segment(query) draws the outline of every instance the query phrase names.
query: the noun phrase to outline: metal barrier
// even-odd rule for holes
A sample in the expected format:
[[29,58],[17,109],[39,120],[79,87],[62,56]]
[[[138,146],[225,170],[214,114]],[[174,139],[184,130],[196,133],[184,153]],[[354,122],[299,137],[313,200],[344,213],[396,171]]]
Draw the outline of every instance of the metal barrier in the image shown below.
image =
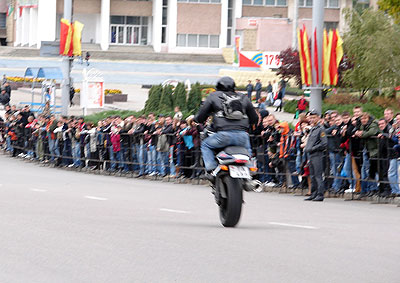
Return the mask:
[[[54,141],[38,136],[38,140],[32,139],[25,135],[12,143],[15,156],[19,153],[27,154],[36,160],[40,159],[44,162],[53,162],[58,166],[62,165],[69,166],[73,164],[89,167],[94,170],[113,171],[117,168],[123,172],[129,174],[144,175],[154,173],[162,174],[168,178],[179,175],[194,179],[201,180],[203,169],[200,147],[187,148],[184,141],[177,135],[166,135],[170,138],[177,139],[167,151],[160,152],[156,150],[157,143],[155,141],[160,135],[126,134],[121,134],[121,147],[119,151],[115,151],[110,140],[110,134],[98,132],[87,139],[82,136],[75,145],[67,139]],[[389,140],[372,137],[368,141],[374,140],[378,149],[377,155],[371,156],[369,152],[362,150],[354,152],[337,149],[336,153],[325,151],[324,157],[325,161],[324,176],[326,188],[330,194],[344,195],[345,190],[334,192],[329,188],[336,179],[349,184],[346,188],[354,187],[351,191],[351,199],[355,199],[355,195],[362,192],[366,192],[399,183],[397,174],[397,182],[390,182],[388,178],[389,162],[395,162],[397,167],[397,159],[392,161],[386,156],[382,156],[381,148],[388,150],[397,150],[389,145]],[[282,183],[281,191],[290,192],[288,185],[299,177],[299,158],[302,164],[307,155],[296,145],[294,154],[282,159],[268,155],[269,143],[261,136],[251,136],[253,153],[258,162],[257,178],[264,182],[275,180]],[[97,151],[90,150],[91,142],[94,137]],[[341,176],[340,173],[345,169],[352,176]],[[306,186],[301,188],[301,193],[310,188],[307,181]],[[369,178],[371,169],[375,172],[375,179]],[[6,134],[0,123],[1,135]],[[268,164],[277,159],[280,164]],[[336,154],[334,161],[332,166],[332,153]],[[352,149],[352,139],[350,139],[349,148]],[[303,181],[309,177],[302,177]],[[75,155],[80,152],[80,156]],[[75,147],[79,146],[79,150]]]

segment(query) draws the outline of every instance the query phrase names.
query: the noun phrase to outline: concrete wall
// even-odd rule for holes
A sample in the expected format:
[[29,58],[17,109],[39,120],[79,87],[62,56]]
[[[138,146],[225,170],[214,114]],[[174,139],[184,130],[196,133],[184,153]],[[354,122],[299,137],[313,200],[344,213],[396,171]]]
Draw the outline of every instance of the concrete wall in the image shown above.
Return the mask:
[[242,16],[245,17],[274,17],[274,15],[283,15],[280,17],[284,18],[287,18],[288,14],[288,8],[286,7],[278,7],[258,6],[243,6],[242,12]]
[[[101,0],[74,0],[74,5],[73,10],[74,14],[100,14],[101,6]],[[57,14],[63,14],[64,4],[64,0],[57,0]]]
[[112,15],[131,16],[148,16],[148,17],[152,16],[152,2],[150,1],[146,2],[142,1],[124,1],[112,0],[110,4],[111,4],[111,10],[110,14]]
[[182,3],[178,3],[177,20],[177,34],[206,34],[219,35],[221,32],[221,4],[200,4]]
[[0,0],[0,13],[6,13],[8,9],[8,7],[6,1],[7,0]]
[[[238,30],[242,32],[242,36],[243,40],[242,44],[243,50],[256,51],[256,50],[263,51],[274,51],[279,52],[291,46],[292,40],[292,23],[288,23],[287,19],[258,19],[257,26],[249,26],[248,19],[244,18],[237,19],[236,24]],[[312,21],[305,19],[299,19],[299,26],[305,25],[309,33],[312,29]]]
[[99,22],[100,14],[93,14],[89,15],[85,14],[74,14],[74,19],[84,24],[85,25],[83,30],[82,37],[82,42],[85,43],[95,43],[98,41],[97,38],[97,29],[100,29],[100,26],[97,26],[98,22]]
[[[324,21],[333,22],[339,22],[340,20],[340,10],[339,8],[335,9],[332,9],[328,8],[330,9],[325,9],[324,16]],[[299,8],[299,19],[312,19],[312,8]]]

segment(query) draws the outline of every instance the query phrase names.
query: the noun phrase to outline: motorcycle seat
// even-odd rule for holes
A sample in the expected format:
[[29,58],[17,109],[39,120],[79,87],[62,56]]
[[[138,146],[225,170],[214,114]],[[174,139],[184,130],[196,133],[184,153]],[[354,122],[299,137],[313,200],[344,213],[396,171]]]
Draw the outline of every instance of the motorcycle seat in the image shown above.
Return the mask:
[[232,155],[238,154],[245,155],[249,157],[251,157],[247,149],[243,147],[239,146],[229,146],[222,150],[227,154]]

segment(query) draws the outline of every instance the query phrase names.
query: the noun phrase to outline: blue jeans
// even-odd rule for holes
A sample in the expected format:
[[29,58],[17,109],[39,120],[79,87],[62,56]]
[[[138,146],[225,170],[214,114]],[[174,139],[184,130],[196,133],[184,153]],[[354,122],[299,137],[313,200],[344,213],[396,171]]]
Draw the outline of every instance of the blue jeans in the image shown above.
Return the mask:
[[138,166],[139,170],[139,174],[142,175],[146,173],[146,168],[145,164],[147,159],[147,153],[145,145],[137,144],[136,145],[136,152],[137,160],[139,164]]
[[52,161],[60,156],[59,146],[59,142],[56,138],[56,140],[49,139],[49,143],[50,159]]
[[157,153],[154,146],[152,145],[151,144],[148,148],[147,155],[147,171],[149,174],[154,172],[155,174],[157,171]]
[[168,171],[168,156],[169,152],[157,152],[157,164],[159,164],[159,173],[162,175],[167,175]]
[[170,166],[169,168],[170,172],[169,172],[171,176],[175,176],[176,174],[176,170],[174,162],[174,146],[170,146],[169,151],[169,166]]
[[124,171],[129,171],[129,165],[125,162],[129,162],[129,148],[126,146],[122,144],[121,143],[120,160],[122,162],[119,167],[122,167]]
[[215,169],[218,165],[213,152],[214,149],[222,149],[229,146],[241,146],[247,149],[251,156],[251,149],[249,136],[247,132],[242,131],[238,131],[221,131],[214,134],[208,137],[202,142],[201,147],[204,163],[206,170],[209,171]]
[[63,160],[63,164],[66,165],[70,165],[72,163],[72,159],[68,157],[72,157],[72,153],[71,142],[66,140],[65,142],[64,140],[63,152],[63,156],[64,156]]
[[[352,167],[352,161],[351,156],[352,155],[348,154],[345,156],[343,169],[347,178],[355,178],[355,176],[353,176]],[[355,181],[353,180],[349,180],[351,190],[352,189],[354,189],[355,183]]]
[[298,186],[300,183],[297,175],[292,175],[292,174],[297,172],[296,169],[296,160],[288,160],[287,163],[287,167],[291,175],[291,179],[293,187],[294,186]]
[[81,154],[80,143],[77,142],[74,147],[73,150],[72,154],[73,156],[74,163],[73,163],[75,167],[79,167],[81,164],[81,159],[80,161]]
[[[366,151],[364,151],[363,154],[363,164],[361,170],[361,178],[363,179],[367,179],[369,178],[369,174],[370,164],[368,155]],[[366,193],[373,190],[377,190],[378,188],[377,183],[375,182],[362,181],[361,184],[362,189],[362,193]]]
[[302,157],[301,150],[299,149],[297,149],[297,153],[295,162],[296,166],[296,170],[299,174],[301,170],[301,166],[303,159],[302,161]]
[[[333,178],[334,177],[338,177],[340,176],[340,172],[337,169],[341,162],[341,157],[339,153],[331,152],[329,152],[330,168],[330,172]],[[336,192],[339,191],[341,186],[342,180],[337,178],[334,178],[332,185],[332,187]]]
[[12,152],[13,150],[11,138],[9,136],[6,138],[6,142],[7,146],[6,151]]
[[400,194],[400,190],[398,182],[398,165],[399,167],[398,160],[396,159],[390,159],[389,161],[388,180],[390,182],[391,192],[394,194]]
[[112,146],[110,146],[109,149],[109,153],[111,164],[110,170],[115,170],[118,163],[118,167],[122,169],[123,166],[122,163],[120,163],[122,160],[121,151],[114,151]]

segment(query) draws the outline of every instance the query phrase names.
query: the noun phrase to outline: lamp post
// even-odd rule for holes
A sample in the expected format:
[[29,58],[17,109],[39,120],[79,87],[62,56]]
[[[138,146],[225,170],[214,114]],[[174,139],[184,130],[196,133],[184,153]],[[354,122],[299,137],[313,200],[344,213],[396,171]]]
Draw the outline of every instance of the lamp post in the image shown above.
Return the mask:
[[[322,79],[322,53],[323,37],[324,15],[324,0],[313,0],[312,21],[312,30],[311,34],[312,40],[312,48],[311,59],[313,67],[312,70],[312,79],[313,83],[311,88],[310,101],[310,109],[316,110],[317,112],[321,113],[322,109],[322,98],[321,93],[323,88],[321,83]],[[318,73],[319,81],[317,85],[317,74],[316,69],[314,63],[315,53],[318,53]],[[315,40],[317,40],[317,50],[315,47]],[[314,31],[316,31],[316,39],[314,36]]]
[[[68,110],[70,102],[69,99],[69,95],[71,84],[71,80],[70,75],[71,71],[71,67],[73,59],[67,56],[64,56],[62,60],[62,70],[64,79],[62,85],[62,95],[61,100],[62,104],[61,107],[61,113],[64,117],[68,115]],[[64,19],[65,19],[72,23],[72,12],[73,0],[64,0]]]

